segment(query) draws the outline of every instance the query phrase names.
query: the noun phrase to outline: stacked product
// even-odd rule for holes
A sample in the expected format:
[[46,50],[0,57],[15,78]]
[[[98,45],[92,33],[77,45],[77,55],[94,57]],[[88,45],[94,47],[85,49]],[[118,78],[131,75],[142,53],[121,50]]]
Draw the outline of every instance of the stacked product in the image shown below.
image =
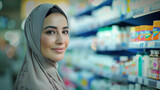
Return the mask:
[[157,20],[153,22],[153,25],[145,25],[135,26],[130,28],[130,40],[131,42],[138,41],[151,41],[155,40],[153,41],[158,40],[160,39],[159,36],[160,38],[160,20]]

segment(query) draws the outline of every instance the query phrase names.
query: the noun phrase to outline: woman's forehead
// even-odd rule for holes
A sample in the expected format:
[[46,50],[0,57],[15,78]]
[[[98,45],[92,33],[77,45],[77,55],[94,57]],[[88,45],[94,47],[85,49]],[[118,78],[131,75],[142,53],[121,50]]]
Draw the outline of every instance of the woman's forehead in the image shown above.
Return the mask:
[[62,25],[60,24],[65,25],[67,25],[67,20],[63,15],[59,14],[51,14],[45,18],[44,21],[44,25],[53,25],[51,24],[58,25]]

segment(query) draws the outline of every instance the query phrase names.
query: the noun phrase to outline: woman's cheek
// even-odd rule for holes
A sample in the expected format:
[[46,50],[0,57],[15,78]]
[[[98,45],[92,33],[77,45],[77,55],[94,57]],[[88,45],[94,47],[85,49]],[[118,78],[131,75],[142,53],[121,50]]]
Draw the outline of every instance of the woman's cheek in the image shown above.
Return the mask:
[[43,48],[46,48],[48,45],[48,41],[47,36],[43,35],[41,38],[41,43]]
[[65,40],[66,44],[67,48],[69,43],[70,39],[69,41],[69,36],[67,36]]
[[45,46],[49,47],[53,47],[55,39],[54,37],[50,36],[45,36],[43,39]]

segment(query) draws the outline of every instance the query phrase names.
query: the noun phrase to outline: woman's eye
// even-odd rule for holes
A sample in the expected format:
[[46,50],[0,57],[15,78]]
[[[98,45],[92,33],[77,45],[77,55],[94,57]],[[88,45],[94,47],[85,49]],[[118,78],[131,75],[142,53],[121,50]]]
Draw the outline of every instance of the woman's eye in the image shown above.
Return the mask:
[[69,31],[64,31],[61,33],[68,34]]
[[53,31],[48,31],[45,33],[50,34],[55,34],[57,32]]

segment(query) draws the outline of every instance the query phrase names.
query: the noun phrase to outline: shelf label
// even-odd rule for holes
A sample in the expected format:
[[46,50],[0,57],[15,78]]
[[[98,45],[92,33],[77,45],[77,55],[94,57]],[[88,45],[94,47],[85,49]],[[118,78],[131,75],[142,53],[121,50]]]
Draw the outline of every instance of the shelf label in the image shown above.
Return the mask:
[[132,82],[135,82],[136,81],[136,77],[134,76],[130,76],[132,75],[128,76],[128,80]]
[[155,47],[155,41],[152,41],[148,42],[148,47],[152,48]]
[[148,79],[144,79],[144,85],[148,85]]
[[140,48],[145,48],[145,42],[141,42],[140,44]]
[[142,84],[143,83],[143,79],[140,77],[138,77],[138,83]]
[[157,83],[157,88],[160,89],[160,82],[158,80]]

